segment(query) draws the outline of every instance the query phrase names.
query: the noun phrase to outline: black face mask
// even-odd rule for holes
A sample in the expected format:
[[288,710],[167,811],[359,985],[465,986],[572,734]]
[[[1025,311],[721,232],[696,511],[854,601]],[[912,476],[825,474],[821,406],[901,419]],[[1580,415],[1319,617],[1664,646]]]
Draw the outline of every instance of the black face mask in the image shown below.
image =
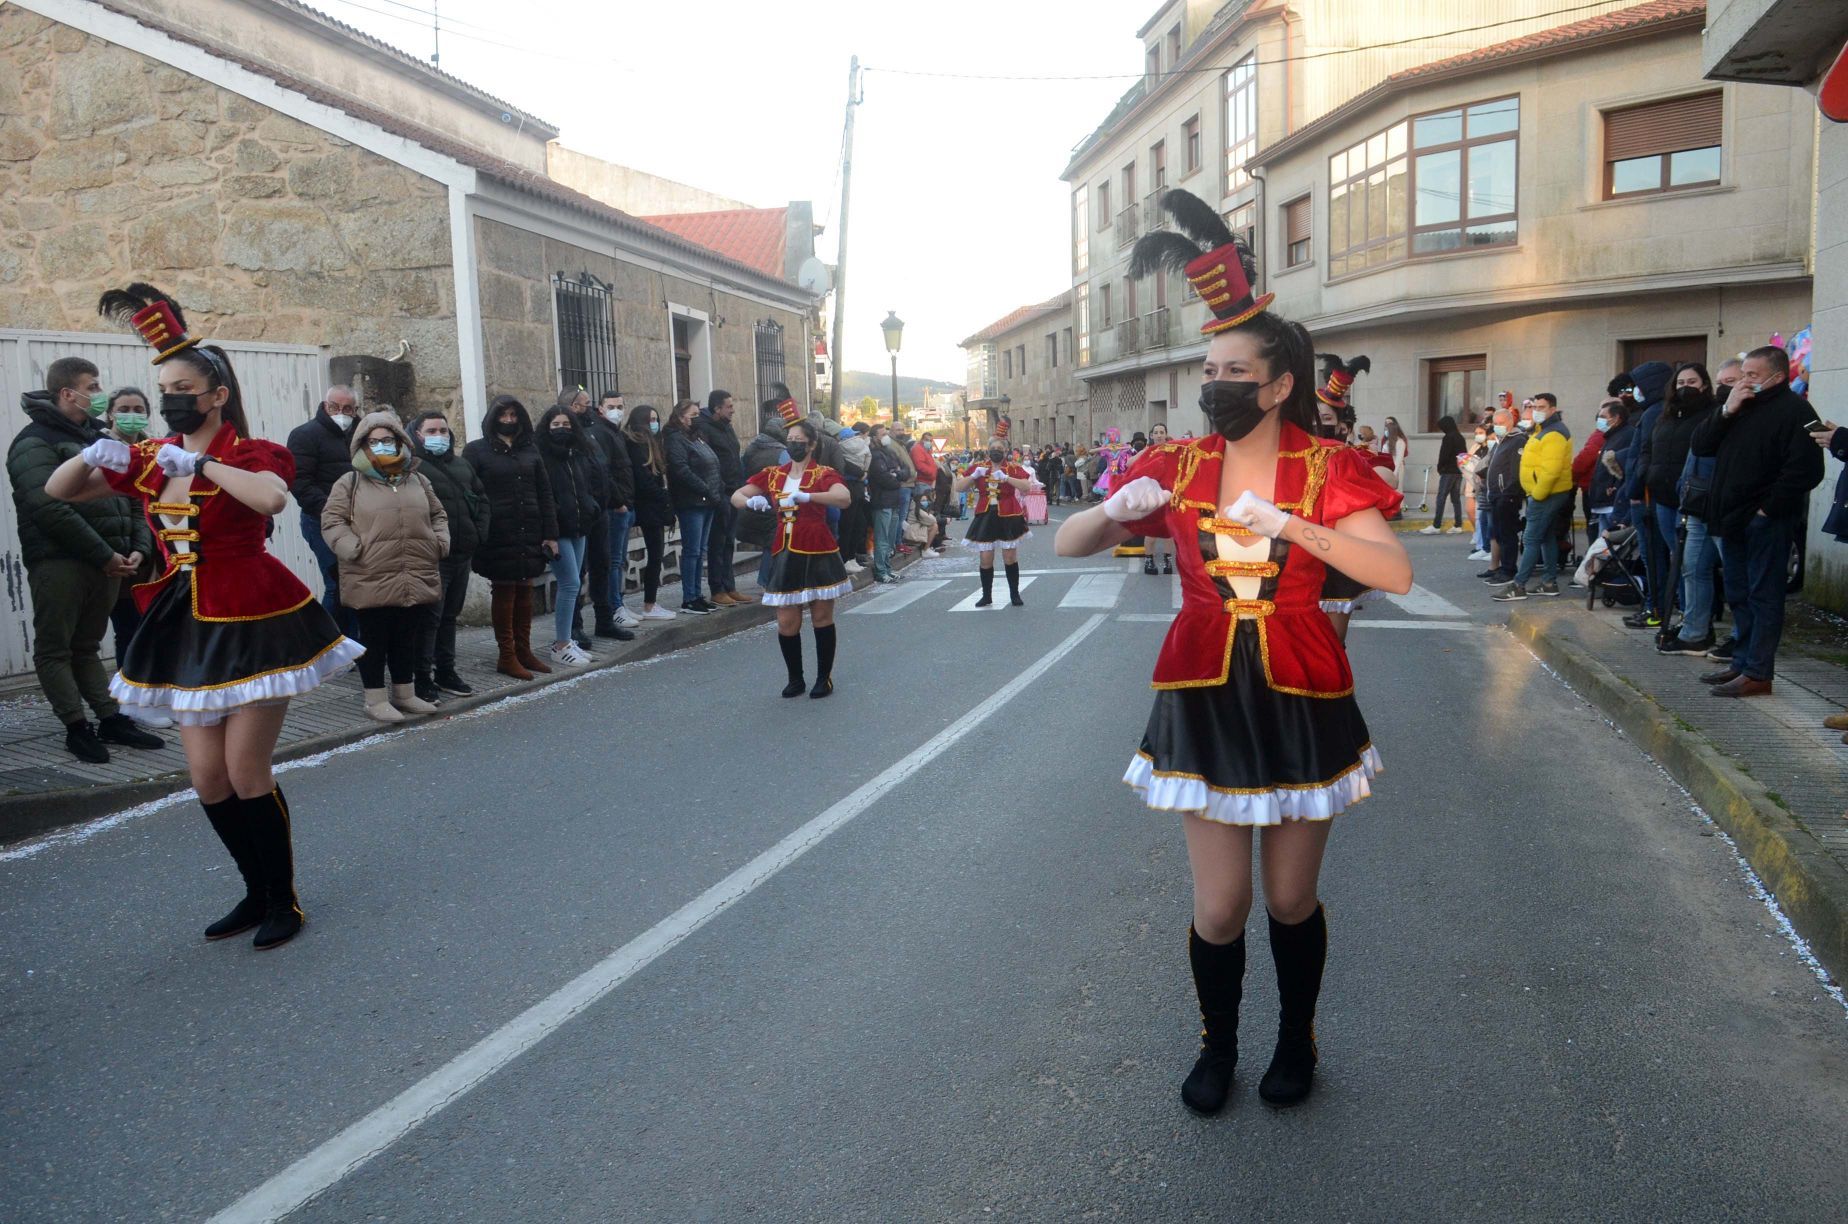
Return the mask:
[[804,442],[792,441],[786,444],[786,448],[793,462],[800,462],[805,461],[809,454],[809,445]]
[[1707,406],[1710,402],[1710,397],[1708,393],[1698,387],[1688,387],[1684,386],[1676,388],[1673,392],[1673,402],[1679,407],[1685,409],[1698,409]]
[[502,421],[495,424],[495,432],[502,437],[515,437],[519,432],[520,426],[517,421]]
[[203,427],[207,420],[208,414],[198,408],[199,394],[184,394],[162,393],[160,413],[169,428],[178,434],[189,435]]
[[1006,457],[1006,452],[999,448],[991,448],[988,453],[989,461],[997,463],[1004,462]]
[[1267,411],[1257,403],[1257,394],[1264,384],[1253,381],[1236,381],[1215,380],[1202,384],[1200,406],[1211,422],[1215,431],[1231,442],[1237,442],[1252,432],[1263,419]]
[[1324,439],[1337,440],[1341,438],[1340,426],[1336,424],[1329,424],[1318,420],[1315,430],[1316,436]]

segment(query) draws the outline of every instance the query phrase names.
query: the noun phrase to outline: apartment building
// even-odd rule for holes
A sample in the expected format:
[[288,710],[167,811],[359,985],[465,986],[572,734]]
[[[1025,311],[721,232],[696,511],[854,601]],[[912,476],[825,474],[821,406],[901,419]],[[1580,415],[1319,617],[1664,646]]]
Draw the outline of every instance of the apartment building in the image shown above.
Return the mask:
[[1007,415],[1013,423],[1012,440],[1027,446],[1090,441],[1093,437],[1087,392],[1075,373],[1076,335],[1071,320],[1071,294],[1065,292],[1045,302],[1019,308],[960,342],[968,358],[969,375],[964,398],[973,430]]
[[[1411,430],[1429,419],[1427,362],[1447,356],[1485,360],[1441,384],[1443,394],[1470,399],[1552,368],[1550,354],[1510,361],[1517,348],[1499,344],[1493,369],[1485,345],[1432,355],[1421,341],[1380,369],[1381,320],[1435,307],[1429,274],[1433,268],[1475,291],[1487,274],[1509,280],[1506,299],[1458,305],[1433,329],[1539,307],[1546,295],[1522,293],[1560,260],[1590,298],[1665,275],[1715,274],[1714,286],[1768,276],[1773,299],[1761,310],[1729,289],[1725,328],[1802,325],[1778,313],[1801,296],[1803,271],[1788,239],[1801,228],[1792,197],[1722,266],[1686,231],[1650,236],[1657,215],[1706,211],[1692,200],[1765,203],[1756,178],[1742,188],[1723,137],[1720,182],[1683,183],[1712,162],[1682,156],[1661,184],[1669,210],[1591,193],[1603,147],[1582,124],[1571,140],[1539,124],[1568,109],[1571,90],[1596,88],[1605,110],[1666,99],[1680,83],[1699,86],[1699,0],[1561,6],[1556,0],[1410,0],[1387,6],[1336,0],[1170,0],[1142,26],[1145,74],[1073,153],[1063,177],[1071,186],[1073,325],[1078,338],[1078,369],[1098,431],[1112,424],[1128,432],[1165,420],[1175,433],[1193,432],[1204,307],[1176,276],[1127,277],[1128,256],[1137,236],[1166,223],[1155,201],[1170,186],[1205,198],[1259,250],[1261,288],[1278,292],[1277,309],[1304,319],[1334,351],[1370,352],[1376,367],[1354,393],[1362,417],[1396,415]],[[1485,189],[1509,196],[1500,212],[1447,238],[1404,231],[1399,250],[1385,231],[1404,219],[1408,170],[1387,186],[1394,162],[1410,164],[1393,125],[1420,112],[1387,113],[1398,101],[1418,96],[1435,110],[1537,90],[1544,79],[1550,95],[1476,121],[1484,138],[1490,121],[1519,123],[1514,146],[1473,154],[1456,141],[1454,171],[1484,179]],[[1802,154],[1758,100],[1721,106],[1722,127],[1774,142],[1795,164],[1752,166],[1786,184],[1808,172]],[[1330,159],[1361,145],[1339,206],[1357,203],[1365,237],[1357,251],[1344,230],[1339,265],[1326,260]],[[1575,238],[1585,222],[1549,183],[1584,172],[1581,197],[1621,247],[1623,273],[1598,274],[1603,256]],[[1596,370],[1651,350],[1645,340],[1685,340],[1702,330],[1686,320],[1668,334],[1643,324],[1611,320],[1632,347],[1596,345]],[[1627,52],[1606,57],[1621,79],[1574,79],[1569,64],[1607,40]],[[1642,145],[1621,159],[1625,196],[1649,155]],[[1464,98],[1441,97],[1441,85],[1471,77],[1490,91]],[[1529,262],[1485,265],[1471,258],[1485,245]],[[1629,127],[1646,143],[1654,116],[1638,113]],[[1721,317],[1710,312],[1704,330],[1720,344]],[[1711,103],[1694,118],[1712,123]],[[1427,179],[1427,189],[1462,192]]]

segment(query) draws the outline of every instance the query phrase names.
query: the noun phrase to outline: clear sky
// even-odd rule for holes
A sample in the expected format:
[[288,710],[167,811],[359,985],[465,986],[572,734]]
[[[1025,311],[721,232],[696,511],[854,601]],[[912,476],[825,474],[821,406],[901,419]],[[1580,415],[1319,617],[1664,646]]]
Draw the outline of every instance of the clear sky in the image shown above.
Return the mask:
[[[562,142],[590,154],[760,206],[811,199],[825,231],[818,252],[832,262],[840,191],[837,178],[849,59],[855,53],[868,68],[856,126],[845,336],[846,368],[881,370],[888,365],[878,324],[894,309],[906,324],[901,373],[961,381],[965,366],[956,342],[1013,309],[1069,287],[1068,192],[1058,178],[1072,147],[1101,120],[1142,67],[1135,31],[1156,9],[1156,0],[946,0],[923,4],[828,0],[779,5],[758,0],[522,0],[442,0],[441,68],[560,127]],[[421,57],[431,51],[430,0],[308,0],[334,16]],[[1103,81],[975,81],[899,75],[879,68],[1006,75],[1130,74]]]

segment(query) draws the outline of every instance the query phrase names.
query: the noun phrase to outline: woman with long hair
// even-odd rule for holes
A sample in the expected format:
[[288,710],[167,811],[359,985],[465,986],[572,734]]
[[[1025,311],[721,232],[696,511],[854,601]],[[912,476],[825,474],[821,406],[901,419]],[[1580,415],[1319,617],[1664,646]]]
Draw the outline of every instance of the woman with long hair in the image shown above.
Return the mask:
[[[1157,575],[1157,558],[1161,563],[1160,574],[1173,575],[1174,546],[1172,541],[1164,537],[1154,536],[1147,540],[1148,554],[1144,561],[1143,572],[1147,575]],[[1151,426],[1148,437],[1148,446],[1153,447],[1165,446],[1170,440],[1169,428],[1165,422],[1158,422]]]
[[1428,527],[1420,529],[1422,534],[1436,534],[1443,530],[1442,523],[1445,505],[1448,501],[1453,507],[1454,525],[1449,529],[1448,534],[1461,534],[1463,521],[1462,494],[1463,475],[1459,460],[1469,449],[1454,417],[1447,414],[1437,420],[1439,432],[1437,472],[1439,477],[1434,520]]
[[[1395,417],[1388,416],[1384,421],[1380,445],[1381,453],[1391,460],[1391,478],[1386,482],[1403,497],[1407,487],[1410,443]],[[1392,518],[1401,517],[1396,511]]]
[[835,652],[834,601],[853,590],[836,539],[827,524],[827,509],[846,507],[851,495],[839,473],[813,459],[820,431],[807,418],[788,425],[785,445],[790,461],[755,472],[731,497],[734,507],[775,514],[762,602],[776,608],[779,645],[789,678],[781,696],[798,697],[806,686],[800,635],[803,609],[807,606],[817,652],[817,678],[808,696],[822,699],[834,692],[831,675]]
[[667,421],[662,434],[667,466],[669,490],[680,529],[681,612],[704,615],[720,609],[701,593],[707,546],[717,508],[724,499],[721,469],[716,453],[693,425],[700,409],[696,401],[689,399],[677,403]]
[[952,483],[953,492],[976,491],[970,526],[965,536],[966,545],[977,552],[982,593],[975,607],[992,606],[996,551],[1001,553],[1013,607],[1023,606],[1018,559],[1019,544],[1030,537],[1023,495],[1037,484],[1031,471],[1008,457],[1006,443],[1011,423],[1004,415],[997,424],[996,435],[990,439],[987,455],[960,474]]
[[674,512],[669,493],[666,458],[660,435],[661,425],[654,406],[639,404],[630,410],[622,426],[625,445],[631,465],[635,500],[633,509],[645,543],[645,558],[641,573],[644,605],[641,620],[672,620],[676,615],[673,610],[658,606],[657,599],[665,549],[665,530],[674,523]]
[[555,405],[542,414],[534,437],[551,486],[558,525],[557,546],[550,560],[555,583],[554,636],[547,658],[558,666],[581,666],[595,661],[575,638],[573,630],[591,530],[597,526],[604,509],[601,500],[607,489],[607,478],[579,416],[568,407]]
[[[1713,380],[1704,365],[1695,361],[1677,365],[1658,421],[1641,446],[1639,460],[1643,465],[1642,486],[1665,556],[1661,570],[1663,588],[1658,606],[1662,622],[1656,642],[1662,652],[1682,652],[1678,646],[1680,629],[1672,620],[1687,572],[1681,564],[1681,484],[1695,428],[1714,405]],[[1676,581],[1670,582],[1671,568],[1679,573]],[[1670,555],[1677,561],[1673,567],[1667,562]],[[1688,605],[1682,600],[1684,617]]]
[[178,722],[195,793],[244,880],[246,896],[204,932],[208,939],[222,939],[255,928],[254,947],[267,951],[291,940],[306,922],[295,892],[289,807],[272,773],[273,754],[289,701],[352,667],[364,649],[345,637],[315,597],[264,545],[270,518],[286,508],[294,464],[287,447],[251,437],[236,375],[225,349],[190,337],[179,304],[151,285],[138,283],[102,295],[98,312],[133,326],[156,351],[162,416],[169,434],[130,445],[117,438],[102,438],[54,472],[46,488],[51,495],[73,503],[124,494],[141,500],[158,542],[162,573],[134,590],[145,620],[121,655],[110,691],[126,710],[154,712]]
[[550,479],[534,440],[531,419],[521,400],[503,393],[492,400],[482,422],[482,435],[467,444],[463,455],[479,478],[489,501],[488,530],[472,561],[473,571],[489,581],[491,590],[491,619],[498,649],[496,670],[519,681],[553,670],[532,649],[531,638],[534,604],[532,581],[544,573],[557,552],[558,521]]
[[1056,535],[1059,555],[1089,556],[1136,535],[1175,538],[1184,600],[1155,663],[1155,706],[1124,778],[1151,809],[1181,814],[1195,886],[1189,956],[1204,1023],[1203,1047],[1181,1090],[1185,1105],[1207,1114],[1224,1107],[1237,1057],[1237,1026],[1245,961],[1244,929],[1252,898],[1253,829],[1262,828],[1264,896],[1280,1001],[1279,1038],[1258,1092],[1271,1105],[1292,1105],[1310,1094],[1317,1055],[1312,1031],[1328,941],[1317,881],[1333,817],[1367,796],[1381,763],[1354,697],[1354,679],[1345,651],[1318,604],[1326,569],[1337,568],[1364,586],[1402,593],[1411,589],[1411,562],[1385,518],[1401,501],[1355,452],[1316,441],[1312,342],[1303,327],[1266,311],[1272,295],[1254,296],[1251,255],[1210,205],[1182,191],[1169,191],[1162,202],[1185,233],[1153,232],[1136,243],[1131,276],[1179,267],[1211,308],[1200,402],[1212,430],[1208,436],[1144,453],[1102,506],[1070,516]]

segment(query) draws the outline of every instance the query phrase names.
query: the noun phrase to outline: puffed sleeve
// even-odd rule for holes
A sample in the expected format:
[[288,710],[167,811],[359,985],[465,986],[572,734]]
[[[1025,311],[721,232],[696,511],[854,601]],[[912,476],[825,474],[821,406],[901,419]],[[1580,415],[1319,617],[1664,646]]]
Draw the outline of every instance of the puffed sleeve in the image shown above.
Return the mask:
[[839,472],[830,467],[823,466],[818,469],[810,491],[815,492],[823,492],[845,484]]
[[292,483],[295,472],[294,454],[284,446],[261,439],[241,439],[226,460],[232,465],[247,472],[277,474],[286,487]]
[[[1169,444],[1158,447],[1149,447],[1135,457],[1126,470],[1113,481],[1112,489],[1121,489],[1131,481],[1144,477],[1155,479],[1172,495],[1177,471],[1177,448]],[[1135,537],[1174,538],[1168,519],[1168,507],[1164,506],[1145,518],[1122,524]]]
[[1363,454],[1348,447],[1331,451],[1324,489],[1319,500],[1317,511],[1321,522],[1332,525],[1361,510],[1373,508],[1389,519],[1399,512],[1404,496],[1388,484]]

